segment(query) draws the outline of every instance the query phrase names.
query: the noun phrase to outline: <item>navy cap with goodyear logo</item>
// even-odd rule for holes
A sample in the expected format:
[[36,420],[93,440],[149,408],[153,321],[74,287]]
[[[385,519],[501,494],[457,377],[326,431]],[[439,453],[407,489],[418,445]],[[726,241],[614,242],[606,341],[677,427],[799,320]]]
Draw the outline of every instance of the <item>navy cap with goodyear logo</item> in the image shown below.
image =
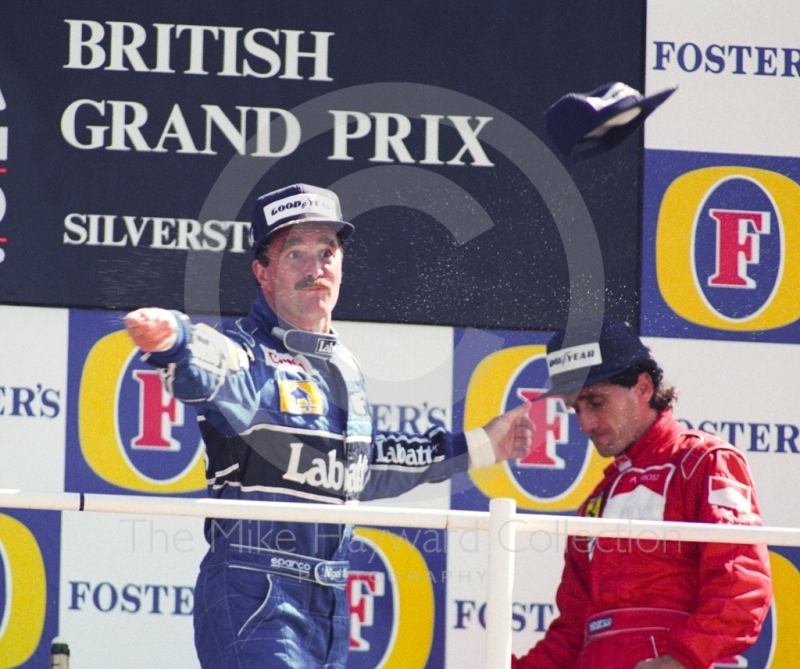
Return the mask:
[[564,395],[601,381],[606,380],[628,369],[637,363],[652,358],[650,353],[630,326],[615,318],[605,317],[597,335],[598,324],[583,324],[570,328],[570,336],[565,347],[566,329],[559,331],[548,341],[546,359],[552,387],[545,395]]
[[343,220],[338,196],[330,190],[306,184],[295,184],[260,196],[256,202],[249,233],[250,242],[256,256],[264,245],[277,233],[293,225],[304,224],[325,225],[335,228],[337,235],[342,242],[351,235],[355,228],[352,224]]
[[[587,93],[570,93],[562,97],[547,110],[545,119],[548,132],[561,152],[575,162],[591,157],[615,147],[634,132],[654,110],[668,98],[677,89],[677,85],[672,85],[664,90],[649,96],[644,96],[634,89],[621,82],[612,82]],[[577,145],[579,150],[572,154]]]

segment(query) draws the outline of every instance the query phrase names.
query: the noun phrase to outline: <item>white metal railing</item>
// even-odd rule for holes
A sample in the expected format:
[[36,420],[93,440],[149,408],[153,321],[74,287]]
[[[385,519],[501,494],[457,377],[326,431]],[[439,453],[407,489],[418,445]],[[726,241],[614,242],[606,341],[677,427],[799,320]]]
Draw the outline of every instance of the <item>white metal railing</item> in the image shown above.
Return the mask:
[[200,498],[154,497],[81,493],[31,492],[0,488],[0,508],[16,508],[61,511],[78,511],[300,522],[333,523],[439,529],[485,530],[489,532],[489,572],[487,597],[485,666],[489,669],[509,668],[511,655],[512,614],[515,538],[517,533],[546,533],[552,536],[569,536],[638,538],[647,540],[800,546],[800,528],[762,527],[675,522],[607,519],[516,513],[516,501],[508,499],[491,499],[489,512],[450,510],[434,510],[358,505],[337,505],[269,502]]

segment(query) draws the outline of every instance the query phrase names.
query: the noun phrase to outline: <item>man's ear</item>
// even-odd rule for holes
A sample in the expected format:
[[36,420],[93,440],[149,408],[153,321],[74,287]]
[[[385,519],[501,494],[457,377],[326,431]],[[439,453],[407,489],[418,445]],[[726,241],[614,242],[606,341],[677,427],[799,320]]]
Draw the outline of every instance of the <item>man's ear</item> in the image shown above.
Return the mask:
[[654,394],[654,388],[652,378],[648,372],[641,372],[634,388],[636,391],[648,405]]
[[252,269],[256,279],[257,283],[263,288],[264,285],[267,279],[267,267],[261,264],[258,260],[254,260],[252,264]]

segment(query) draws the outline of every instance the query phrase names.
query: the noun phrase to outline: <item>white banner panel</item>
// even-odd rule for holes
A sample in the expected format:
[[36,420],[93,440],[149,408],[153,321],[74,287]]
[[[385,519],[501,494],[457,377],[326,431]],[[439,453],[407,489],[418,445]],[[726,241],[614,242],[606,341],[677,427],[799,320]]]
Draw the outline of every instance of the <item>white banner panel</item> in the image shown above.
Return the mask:
[[[483,667],[486,638],[485,628],[488,575],[488,537],[486,532],[464,530],[450,532],[448,538],[448,576],[446,621],[447,631],[445,656],[447,669],[460,669],[466,667]],[[512,616],[512,653],[518,656],[526,654],[543,636],[550,623],[557,615],[555,596],[563,568],[563,554],[566,547],[566,537],[541,532],[529,534],[517,534]]]
[[[441,426],[451,429],[453,328],[445,327],[345,322],[336,322],[334,326],[345,346],[354,354],[364,373],[369,400],[377,429],[421,434],[432,427]],[[378,500],[374,504],[447,509],[450,503],[450,481],[435,484],[425,484],[397,498]]]
[[170,667],[174,669],[196,669],[199,665],[193,645],[193,592],[199,564],[207,548],[203,533],[203,519],[67,512],[62,515],[61,588],[60,592],[59,635],[69,644],[72,664],[83,669],[106,669],[112,665],[121,669],[139,669],[143,667]]
[[675,413],[684,423],[716,434],[744,452],[751,468],[765,525],[796,527],[800,525],[800,424],[798,401],[800,397],[800,347],[795,345],[742,342],[643,338],[664,370],[667,382],[679,388],[679,398]]
[[0,487],[40,491],[64,491],[64,466],[67,366],[68,310],[26,307],[0,306],[0,462]]
[[800,3],[783,0],[651,0],[647,3],[646,90],[649,95],[673,83],[680,85],[678,91],[646,123],[645,148],[800,157],[800,129],[796,121],[798,92],[800,88]]

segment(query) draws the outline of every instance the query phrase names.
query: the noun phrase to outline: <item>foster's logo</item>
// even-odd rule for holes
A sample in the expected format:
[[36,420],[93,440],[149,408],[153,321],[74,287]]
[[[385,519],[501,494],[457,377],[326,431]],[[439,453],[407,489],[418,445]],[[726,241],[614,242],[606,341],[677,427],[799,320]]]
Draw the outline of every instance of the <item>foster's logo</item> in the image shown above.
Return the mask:
[[656,236],[656,267],[659,289],[665,301],[678,315],[695,324],[718,329],[746,331],[776,329],[800,319],[800,302],[796,299],[800,286],[800,232],[794,223],[800,214],[800,186],[789,178],[771,171],[747,167],[709,167],[688,172],[676,179],[665,192],[659,212]]
[[350,568],[346,590],[350,611],[350,653],[347,666],[357,669],[400,667],[407,669],[419,669],[443,666],[442,658],[435,657],[434,649],[443,643],[443,639],[435,640],[436,630],[442,628],[437,622],[435,589],[440,588],[440,602],[444,597],[441,574],[445,567],[445,552],[426,552],[424,557],[425,544],[418,548],[405,534],[377,528],[357,528],[350,544]]
[[202,443],[193,410],[188,410],[164,390],[158,371],[140,360],[141,353],[135,348],[125,332],[108,328],[110,316],[88,312],[70,312],[70,377],[69,396],[67,488],[90,492],[134,491],[156,493],[185,493],[202,490],[205,486]]
[[472,372],[464,404],[464,429],[469,430],[487,423],[491,418],[516,406],[527,399],[531,401],[530,417],[536,426],[530,453],[523,459],[501,463],[485,469],[471,471],[470,475],[478,488],[488,497],[506,497],[515,499],[519,508],[542,511],[571,511],[577,509],[593,488],[602,473],[603,463],[585,435],[581,432],[575,415],[559,396],[537,399],[547,388],[548,376],[545,345],[504,348],[484,358]]
[[58,537],[60,533],[60,515],[50,512],[16,511],[13,516],[0,513],[0,668],[45,666],[49,658],[49,642],[56,631],[58,607]]

